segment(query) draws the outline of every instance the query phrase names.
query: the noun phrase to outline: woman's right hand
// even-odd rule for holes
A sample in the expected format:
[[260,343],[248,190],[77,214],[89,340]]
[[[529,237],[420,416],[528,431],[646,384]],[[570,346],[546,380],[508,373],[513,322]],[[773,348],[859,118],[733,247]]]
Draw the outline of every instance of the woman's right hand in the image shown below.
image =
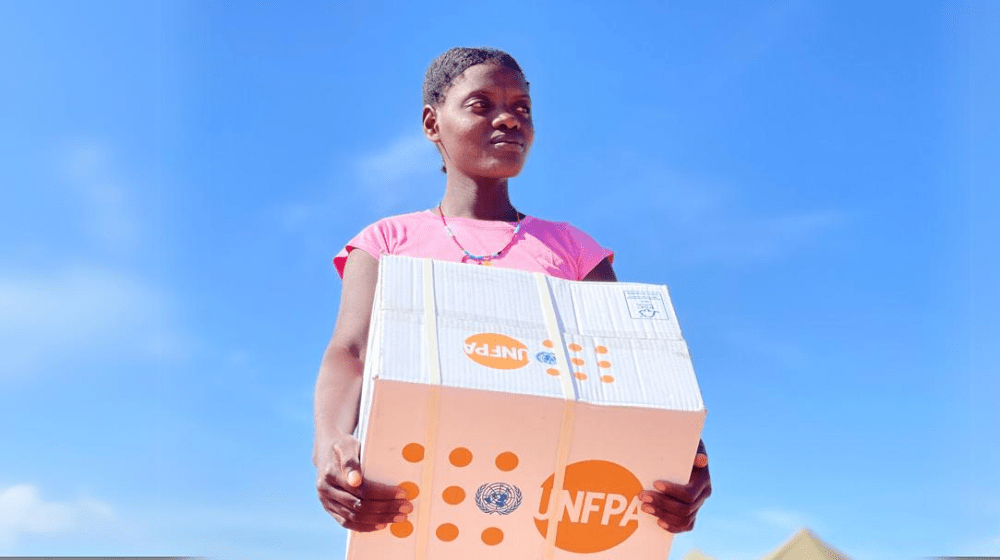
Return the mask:
[[345,528],[361,532],[368,532],[382,529],[390,523],[405,521],[407,514],[413,511],[413,505],[405,499],[405,491],[398,487],[378,483],[364,478],[359,461],[360,444],[352,435],[342,434],[322,450],[318,450],[316,459],[317,471],[317,491],[324,509]]
[[357,425],[367,336],[377,280],[378,265],[376,258],[361,250],[350,252],[345,266],[341,305],[336,327],[321,364],[315,391],[315,432],[313,461],[317,469],[317,490],[321,503],[334,519],[347,529],[362,532],[380,530],[390,523],[403,521],[413,508],[401,488],[364,479],[360,463],[360,444],[351,434]]

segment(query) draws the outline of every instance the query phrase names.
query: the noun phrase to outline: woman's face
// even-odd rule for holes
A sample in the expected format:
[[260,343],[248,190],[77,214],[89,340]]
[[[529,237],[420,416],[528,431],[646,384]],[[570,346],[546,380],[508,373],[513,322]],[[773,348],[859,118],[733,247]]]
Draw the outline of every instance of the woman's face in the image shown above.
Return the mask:
[[[516,176],[522,169],[533,141],[533,125],[531,115],[531,103],[527,84],[520,73],[497,63],[483,63],[468,68],[446,89],[444,101],[436,107],[424,107],[425,135],[439,145],[449,173],[458,173],[473,178],[506,178]],[[434,118],[428,121],[428,109]]]

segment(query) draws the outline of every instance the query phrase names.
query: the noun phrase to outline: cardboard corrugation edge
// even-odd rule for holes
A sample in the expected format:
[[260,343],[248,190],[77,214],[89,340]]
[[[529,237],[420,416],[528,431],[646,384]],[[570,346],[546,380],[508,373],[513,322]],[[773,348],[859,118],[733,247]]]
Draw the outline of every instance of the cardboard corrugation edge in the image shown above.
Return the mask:
[[[365,444],[367,432],[368,421],[374,396],[374,378],[381,369],[381,329],[384,322],[376,319],[383,313],[382,304],[384,286],[383,277],[384,259],[380,259],[374,297],[370,319],[370,325],[366,347],[364,368],[362,374],[362,386],[358,416],[354,434],[360,445],[360,461],[364,473],[365,455]],[[346,542],[345,559],[349,560],[354,557],[351,553],[351,543],[354,537],[354,531],[348,530]]]
[[358,422],[355,431],[355,436],[363,445],[367,427],[367,412],[370,408],[373,396],[373,389],[372,385],[373,379],[381,369],[381,345],[382,339],[381,332],[384,322],[378,319],[384,312],[382,303],[383,297],[384,284],[382,271],[384,267],[384,259],[380,259],[379,264],[378,275],[370,320],[370,325],[366,347],[364,368],[362,374],[362,388],[360,402]]

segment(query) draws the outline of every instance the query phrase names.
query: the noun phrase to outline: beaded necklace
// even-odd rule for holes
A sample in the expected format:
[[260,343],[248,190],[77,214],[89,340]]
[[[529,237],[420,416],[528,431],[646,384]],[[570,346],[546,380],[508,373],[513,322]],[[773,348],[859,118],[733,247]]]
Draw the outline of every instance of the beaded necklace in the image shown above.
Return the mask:
[[489,255],[474,255],[463,247],[446,221],[440,203],[437,209],[444,227],[447,234],[464,254],[461,262],[473,262],[476,264],[487,266],[492,266],[492,259],[497,258],[511,247],[516,240],[521,227],[522,214],[517,212],[518,219],[513,231],[510,241],[501,249]]

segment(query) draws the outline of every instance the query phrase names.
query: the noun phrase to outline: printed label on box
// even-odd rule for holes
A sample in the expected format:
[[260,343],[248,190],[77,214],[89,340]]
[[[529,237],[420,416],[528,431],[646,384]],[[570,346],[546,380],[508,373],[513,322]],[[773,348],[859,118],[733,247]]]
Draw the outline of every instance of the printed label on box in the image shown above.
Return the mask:
[[634,319],[644,319],[669,320],[666,310],[666,306],[661,294],[657,292],[639,291],[633,291],[629,290],[624,292],[625,297],[630,315]]
[[[604,551],[615,547],[627,540],[638,529],[642,484],[629,470],[613,462],[601,460],[588,460],[566,465],[562,494],[562,505],[563,513],[559,518],[554,546],[565,551],[584,554]],[[542,485],[541,499],[535,519],[536,527],[544,538],[547,534],[549,521],[547,511],[554,481],[554,473]]]

